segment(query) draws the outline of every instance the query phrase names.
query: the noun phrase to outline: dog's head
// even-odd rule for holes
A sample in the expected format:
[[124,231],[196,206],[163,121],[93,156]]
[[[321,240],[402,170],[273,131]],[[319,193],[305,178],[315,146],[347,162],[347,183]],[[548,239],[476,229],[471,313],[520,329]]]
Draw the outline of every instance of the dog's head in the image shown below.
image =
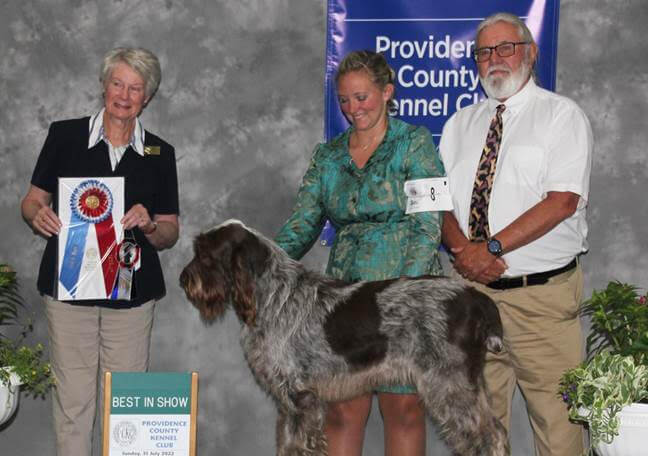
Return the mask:
[[270,253],[269,249],[257,234],[238,221],[230,220],[207,232],[197,236],[194,241],[194,257],[180,274],[180,285],[185,291],[187,297],[200,312],[203,318],[210,321],[222,316],[225,312],[228,304],[231,302],[240,320],[250,327],[254,325],[256,313],[255,292],[255,281],[263,272]]

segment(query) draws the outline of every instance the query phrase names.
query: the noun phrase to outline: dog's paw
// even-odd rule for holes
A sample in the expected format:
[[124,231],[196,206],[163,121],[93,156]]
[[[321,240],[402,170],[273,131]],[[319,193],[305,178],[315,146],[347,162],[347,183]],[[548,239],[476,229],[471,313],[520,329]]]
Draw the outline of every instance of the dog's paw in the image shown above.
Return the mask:
[[303,451],[302,456],[328,456],[328,447],[326,437],[324,433],[318,429],[317,430],[313,430],[307,433],[305,440],[305,445],[306,447]]

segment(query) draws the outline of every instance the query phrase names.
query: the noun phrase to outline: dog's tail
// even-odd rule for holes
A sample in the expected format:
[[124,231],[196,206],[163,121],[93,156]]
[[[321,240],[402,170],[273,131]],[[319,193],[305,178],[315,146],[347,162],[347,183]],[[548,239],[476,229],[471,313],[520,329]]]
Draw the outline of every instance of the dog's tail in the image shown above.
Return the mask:
[[494,301],[490,297],[483,293],[479,293],[480,295],[481,306],[483,310],[483,327],[486,346],[487,350],[497,354],[502,351],[504,347],[503,334],[503,327],[498,309]]
[[503,332],[503,328],[499,312],[495,303],[489,296],[473,287],[469,287],[466,289],[468,300],[471,304],[472,311],[474,316],[477,321],[477,326],[475,334],[480,343],[485,344],[487,350],[495,353],[499,353],[504,349]]
[[451,342],[461,344],[466,343],[476,347],[496,353],[501,352],[504,348],[503,328],[499,312],[495,303],[489,296],[473,287],[462,285],[453,299],[446,300],[446,311],[448,315],[449,337]]
[[498,353],[502,351],[504,346],[502,338],[499,336],[492,335],[487,337],[486,342],[486,346],[488,351],[490,351],[494,353]]

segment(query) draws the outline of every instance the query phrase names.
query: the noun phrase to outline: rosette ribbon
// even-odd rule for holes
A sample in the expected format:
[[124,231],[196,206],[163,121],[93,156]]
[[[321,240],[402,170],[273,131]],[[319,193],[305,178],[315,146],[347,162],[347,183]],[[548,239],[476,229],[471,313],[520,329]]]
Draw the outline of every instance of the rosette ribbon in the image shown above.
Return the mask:
[[127,238],[129,231],[125,231],[122,241],[116,249],[119,266],[119,270],[116,283],[111,295],[111,299],[116,300],[116,299],[131,300],[131,295],[132,285],[134,270],[140,258],[140,248],[135,241],[134,236],[131,231],[130,238]]
[[82,182],[73,190],[70,200],[71,214],[70,226],[66,243],[59,279],[71,296],[75,297],[79,284],[79,277],[85,251],[85,247],[88,230],[91,224],[94,226],[101,258],[101,264],[103,275],[106,297],[109,299],[114,288],[119,266],[115,252],[116,238],[112,217],[113,197],[109,188],[103,183],[97,180],[90,179]]

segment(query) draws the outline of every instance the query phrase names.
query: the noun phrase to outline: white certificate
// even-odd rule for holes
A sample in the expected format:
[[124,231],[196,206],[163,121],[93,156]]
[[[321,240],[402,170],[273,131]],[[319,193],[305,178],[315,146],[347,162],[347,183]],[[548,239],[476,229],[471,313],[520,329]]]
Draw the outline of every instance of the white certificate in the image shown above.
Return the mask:
[[58,215],[63,225],[58,236],[58,255],[57,300],[114,299],[119,267],[117,248],[123,237],[123,230],[120,221],[124,214],[124,177],[84,177],[82,178],[59,178],[58,193]]

